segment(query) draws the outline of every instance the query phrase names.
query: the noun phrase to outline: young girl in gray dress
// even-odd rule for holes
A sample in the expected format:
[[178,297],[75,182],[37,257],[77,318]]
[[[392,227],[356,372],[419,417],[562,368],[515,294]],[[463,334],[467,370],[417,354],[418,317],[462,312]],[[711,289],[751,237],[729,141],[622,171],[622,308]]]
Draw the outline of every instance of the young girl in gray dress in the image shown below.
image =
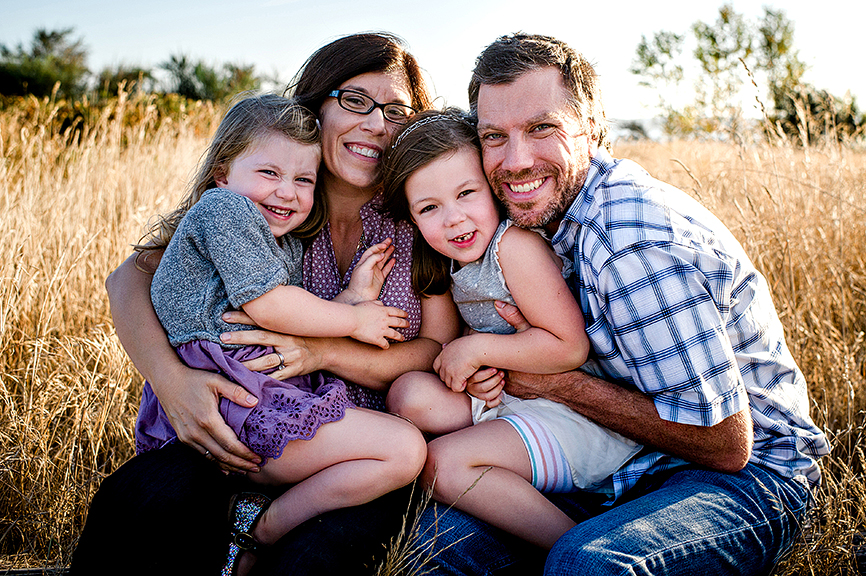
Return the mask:
[[[397,329],[407,326],[404,311],[382,305],[376,300],[393,263],[390,242],[382,242],[365,251],[346,290],[330,302],[301,289],[302,237],[309,237],[320,230],[325,212],[314,198],[321,148],[317,119],[307,110],[278,95],[266,95],[244,99],[230,109],[216,132],[186,199],[154,228],[151,241],[139,248],[166,247],[150,287],[153,306],[179,356],[189,367],[212,370],[244,386],[259,402],[254,408],[244,408],[222,397],[219,410],[242,442],[268,461],[250,479],[265,485],[295,484],[272,502],[261,494],[241,494],[232,507],[231,529],[233,536],[223,574],[247,573],[255,556],[243,553],[273,542],[304,521],[328,510],[362,504],[412,481],[422,467],[427,450],[420,432],[396,416],[355,407],[348,398],[345,383],[329,374],[316,373],[280,381],[248,369],[241,362],[274,352],[270,347],[240,347],[221,344],[220,333],[253,327],[223,322],[222,315],[230,309],[243,309],[260,327],[301,336],[350,337],[387,349],[389,340],[403,340]],[[177,437],[151,388],[146,383],[136,427],[136,451],[156,449]]]
[[[438,374],[415,372],[405,374],[393,383],[386,401],[390,410],[411,420],[422,431],[440,436],[430,443],[423,478],[434,487],[433,497],[547,549],[575,523],[540,493],[580,490],[608,490],[607,478],[641,449],[639,445],[591,422],[565,406],[545,399],[524,400],[502,394],[494,407],[465,394],[467,379],[485,366],[534,373],[559,373],[585,365],[589,351],[583,316],[562,275],[560,261],[540,233],[519,228],[500,218],[500,210],[483,172],[477,131],[459,110],[420,113],[399,133],[384,159],[385,207],[393,218],[411,220],[420,235],[413,256],[413,281],[419,294],[442,294],[449,289],[471,333],[447,344],[433,365]],[[532,327],[517,333],[497,312],[496,301],[516,304]]]

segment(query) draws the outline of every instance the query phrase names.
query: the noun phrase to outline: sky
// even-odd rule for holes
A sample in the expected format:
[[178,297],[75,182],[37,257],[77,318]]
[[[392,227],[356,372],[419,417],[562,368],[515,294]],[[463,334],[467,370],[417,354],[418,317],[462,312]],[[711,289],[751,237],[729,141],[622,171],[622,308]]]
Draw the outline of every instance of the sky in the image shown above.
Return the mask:
[[[520,31],[555,36],[584,54],[600,75],[607,116],[613,119],[652,118],[656,94],[638,85],[639,77],[629,72],[642,35],[649,37],[661,30],[684,33],[697,21],[713,23],[724,0],[670,0],[658,3],[641,0],[608,0],[602,3],[577,0],[438,0],[430,2],[382,0],[158,0],[117,2],[113,0],[0,0],[0,43],[11,49],[21,44],[28,49],[35,29],[74,28],[74,38],[82,38],[89,53],[88,66],[94,71],[120,64],[154,67],[175,54],[217,65],[225,63],[254,64],[259,74],[272,74],[287,82],[315,49],[344,34],[381,29],[403,37],[432,81],[441,103],[467,107],[466,88],[475,57],[499,35]],[[866,75],[862,71],[862,26],[866,19],[866,3],[843,0],[729,0],[735,10],[753,19],[763,14],[762,6],[781,8],[793,23],[795,44],[801,58],[810,68],[804,80],[837,96],[854,95],[862,108],[866,103]]]

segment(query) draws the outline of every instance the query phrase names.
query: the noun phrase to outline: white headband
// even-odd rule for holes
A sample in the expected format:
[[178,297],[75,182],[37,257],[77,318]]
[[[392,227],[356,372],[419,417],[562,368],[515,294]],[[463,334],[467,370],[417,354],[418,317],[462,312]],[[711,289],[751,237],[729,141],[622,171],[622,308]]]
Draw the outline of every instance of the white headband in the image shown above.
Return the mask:
[[429,116],[412,124],[402,132],[399,135],[392,145],[392,149],[397,147],[405,137],[416,129],[425,125],[441,121],[455,121],[474,128],[471,123],[458,116],[448,113],[436,114],[438,115]]

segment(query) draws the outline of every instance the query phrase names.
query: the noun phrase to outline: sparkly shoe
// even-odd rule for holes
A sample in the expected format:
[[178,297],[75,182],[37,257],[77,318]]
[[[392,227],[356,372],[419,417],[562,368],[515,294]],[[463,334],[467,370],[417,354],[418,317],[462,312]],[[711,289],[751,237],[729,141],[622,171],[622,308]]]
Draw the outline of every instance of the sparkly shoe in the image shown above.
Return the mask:
[[254,526],[271,502],[269,498],[259,493],[245,492],[233,496],[230,506],[229,519],[231,534],[230,546],[226,562],[221,571],[221,576],[233,576],[236,571],[236,566],[240,555],[245,552],[257,553],[265,546],[253,538],[251,533]]

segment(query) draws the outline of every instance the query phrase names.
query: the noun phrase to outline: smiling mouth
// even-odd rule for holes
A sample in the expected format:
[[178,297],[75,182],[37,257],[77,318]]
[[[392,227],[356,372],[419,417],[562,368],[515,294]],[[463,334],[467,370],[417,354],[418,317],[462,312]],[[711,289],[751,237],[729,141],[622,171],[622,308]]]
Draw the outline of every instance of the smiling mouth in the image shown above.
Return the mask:
[[285,217],[292,215],[296,211],[292,210],[270,206],[268,206],[267,209],[272,212],[280,216]]
[[452,239],[451,241],[455,243],[464,243],[472,239],[475,233],[473,230],[472,232],[468,232]]
[[351,151],[357,154],[370,158],[377,159],[381,156],[381,152],[375,149],[371,148],[354,145],[347,145],[347,148]]
[[515,193],[523,194],[531,192],[539,188],[543,183],[545,179],[543,178],[539,178],[531,181],[519,184],[508,183],[507,185],[510,190]]

